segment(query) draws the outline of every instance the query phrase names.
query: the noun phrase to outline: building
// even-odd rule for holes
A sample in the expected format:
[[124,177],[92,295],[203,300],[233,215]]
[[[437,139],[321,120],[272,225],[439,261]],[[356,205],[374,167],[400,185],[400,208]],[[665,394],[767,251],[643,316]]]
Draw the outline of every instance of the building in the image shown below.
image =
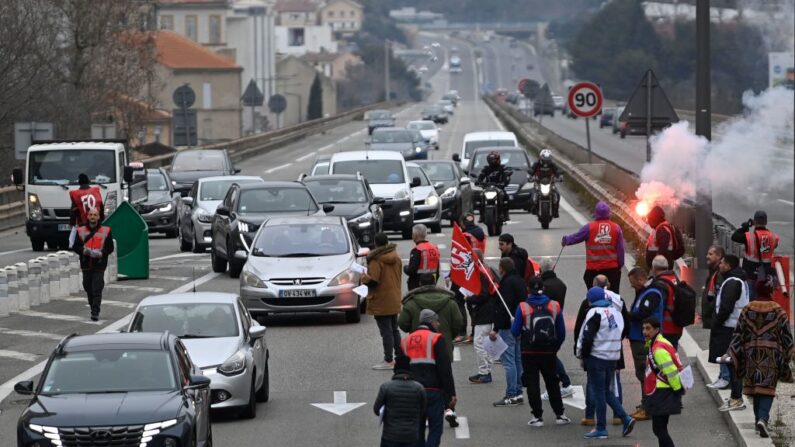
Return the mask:
[[193,108],[197,111],[197,131],[199,144],[208,144],[240,138],[242,125],[241,118],[242,111],[240,97],[242,68],[231,60],[175,32],[162,30],[155,34],[158,65],[157,74],[165,86],[156,95],[158,102],[157,106],[166,110],[176,110],[172,97],[176,88],[188,84],[197,95]]
[[158,10],[158,30],[170,30],[187,37],[195,42],[211,47],[222,48],[226,46],[226,17],[230,2],[226,0],[160,0]]
[[319,71],[334,81],[338,81],[346,79],[346,70],[348,66],[359,65],[363,63],[360,57],[352,53],[332,53],[323,52],[319,53],[307,53],[299,58],[315,67]]
[[361,30],[363,18],[363,9],[362,5],[352,0],[328,0],[319,10],[320,23],[330,27],[333,32],[345,36],[350,36]]
[[328,116],[336,114],[336,87],[334,81],[317,70],[309,63],[294,56],[289,55],[277,62],[277,76],[279,80],[276,85],[277,93],[283,95],[287,101],[287,109],[277,117],[277,127],[284,127],[297,124],[306,121],[310,90],[316,76],[321,76],[323,115]]
[[337,52],[337,45],[330,26],[322,24],[318,17],[320,4],[310,0],[280,0],[275,5],[276,21],[275,38],[276,48],[278,53],[290,55],[302,55],[308,52]]

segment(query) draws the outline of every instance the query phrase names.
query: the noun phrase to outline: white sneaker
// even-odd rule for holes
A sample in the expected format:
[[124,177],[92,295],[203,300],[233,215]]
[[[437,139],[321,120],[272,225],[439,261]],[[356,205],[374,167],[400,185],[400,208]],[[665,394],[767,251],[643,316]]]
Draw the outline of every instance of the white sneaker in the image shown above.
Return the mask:
[[546,391],[541,394],[541,399],[545,401],[548,401],[549,399],[549,395]]
[[572,386],[570,384],[570,386],[562,388],[561,389],[561,397],[564,398],[568,398],[573,396],[575,391],[574,390]]
[[559,425],[566,425],[571,423],[571,420],[564,414],[556,417],[556,424]]
[[542,418],[535,418],[528,421],[527,425],[533,427],[543,427],[544,423]]
[[719,378],[714,382],[706,385],[708,388],[722,390],[727,388],[730,384],[727,380]]

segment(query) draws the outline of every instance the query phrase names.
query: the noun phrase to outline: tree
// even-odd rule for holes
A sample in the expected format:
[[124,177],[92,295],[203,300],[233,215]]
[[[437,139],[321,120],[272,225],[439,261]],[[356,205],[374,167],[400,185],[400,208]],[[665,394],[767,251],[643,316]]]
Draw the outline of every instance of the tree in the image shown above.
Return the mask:
[[307,120],[311,120],[318,119],[323,117],[323,108],[322,97],[323,93],[319,72],[315,77],[310,89],[307,114]]

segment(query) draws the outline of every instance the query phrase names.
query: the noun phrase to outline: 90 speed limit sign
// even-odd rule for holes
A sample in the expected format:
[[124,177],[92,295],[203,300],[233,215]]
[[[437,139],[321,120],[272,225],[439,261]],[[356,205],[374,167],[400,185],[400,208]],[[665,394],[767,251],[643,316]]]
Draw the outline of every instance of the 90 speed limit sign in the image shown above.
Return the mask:
[[603,103],[603,97],[601,89],[595,84],[591,82],[580,82],[575,85],[569,90],[568,97],[568,105],[570,110],[576,115],[580,117],[591,117],[597,115],[601,110]]

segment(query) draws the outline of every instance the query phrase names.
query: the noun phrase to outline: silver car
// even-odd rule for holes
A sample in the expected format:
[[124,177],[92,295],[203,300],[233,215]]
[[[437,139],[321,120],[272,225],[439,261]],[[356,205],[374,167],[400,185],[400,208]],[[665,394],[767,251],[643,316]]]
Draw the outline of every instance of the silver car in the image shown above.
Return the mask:
[[265,337],[266,328],[253,319],[239,297],[234,294],[214,292],[189,293],[161,295],[147,297],[139,303],[128,327],[128,332],[168,332],[180,338],[193,362],[211,379],[211,409],[239,408],[243,417],[253,419],[256,415],[256,402],[266,402],[269,397],[269,372],[268,363],[269,353]]
[[177,215],[178,242],[181,251],[192,251],[197,254],[203,252],[212,244],[211,223],[216,210],[226,194],[230,186],[234,183],[243,184],[265,182],[262,178],[254,176],[235,176],[222,176],[208,177],[197,180],[191,188],[187,196],[181,198],[178,204]]
[[[360,285],[361,259],[369,253],[368,249],[359,247],[351,235],[345,218],[337,216],[286,216],[271,218],[261,225],[252,243],[251,250],[240,276],[240,290],[244,303],[253,314],[344,311],[347,323],[360,322],[364,297],[357,295],[353,289]],[[246,256],[240,250],[235,256]]]
[[418,177],[420,180],[419,186],[412,187],[412,193],[414,209],[414,224],[424,224],[434,233],[441,232],[442,208],[442,203],[434,186],[422,168],[417,163],[407,163],[406,165],[409,177],[413,179]]

